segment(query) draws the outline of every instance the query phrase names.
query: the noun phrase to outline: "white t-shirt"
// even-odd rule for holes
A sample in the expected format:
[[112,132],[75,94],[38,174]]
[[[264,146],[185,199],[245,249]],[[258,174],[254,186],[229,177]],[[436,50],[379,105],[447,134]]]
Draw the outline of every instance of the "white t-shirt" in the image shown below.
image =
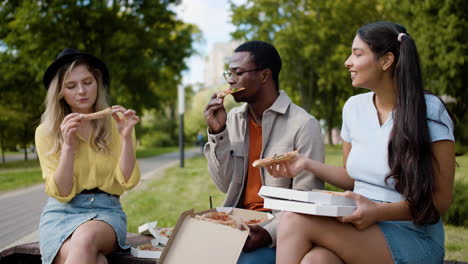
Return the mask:
[[[395,183],[391,177],[386,185],[385,178],[390,171],[388,163],[388,144],[389,138],[393,125],[393,114],[389,115],[388,120],[380,126],[377,111],[373,102],[374,93],[371,92],[350,97],[343,107],[343,122],[341,134],[343,140],[349,143],[351,143],[352,147],[347,160],[346,167],[348,173],[355,181],[353,191],[370,199],[388,202],[396,202],[404,200],[404,197],[394,189]],[[427,108],[427,112],[429,131],[432,142],[443,140],[449,140],[454,141],[453,130],[453,123],[448,114],[447,110],[436,96],[425,94]],[[432,121],[430,119],[440,121],[445,125]]]

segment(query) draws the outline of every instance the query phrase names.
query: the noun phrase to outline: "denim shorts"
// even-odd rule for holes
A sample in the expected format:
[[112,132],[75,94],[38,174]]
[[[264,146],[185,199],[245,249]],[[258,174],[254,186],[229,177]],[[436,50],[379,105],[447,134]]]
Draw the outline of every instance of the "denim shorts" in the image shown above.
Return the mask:
[[127,221],[126,216],[122,209],[119,198],[115,196],[104,193],[99,193],[95,194],[78,194],[70,201],[66,203],[62,203],[50,196],[48,201],[42,212],[39,228],[39,242],[42,259],[42,263],[48,264],[52,262],[66,239],[82,224],[91,220],[101,220],[112,226],[115,232],[120,248],[125,250],[130,247],[125,246],[127,226]]
[[377,223],[382,231],[389,246],[395,264],[442,264],[445,255],[444,242],[444,231],[442,222],[440,219],[436,224],[430,225],[416,225],[411,221],[386,221]]

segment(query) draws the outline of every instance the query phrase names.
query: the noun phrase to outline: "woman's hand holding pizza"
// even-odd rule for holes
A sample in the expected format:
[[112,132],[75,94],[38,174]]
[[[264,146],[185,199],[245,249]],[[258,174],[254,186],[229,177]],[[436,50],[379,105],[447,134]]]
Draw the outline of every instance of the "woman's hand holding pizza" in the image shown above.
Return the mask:
[[344,197],[350,198],[356,201],[356,210],[350,215],[338,218],[341,222],[346,223],[350,223],[354,226],[359,230],[364,230],[372,225],[377,222],[378,218],[378,203],[370,200],[363,196],[356,193],[349,191],[343,193]]
[[81,123],[81,117],[79,114],[75,113],[71,113],[64,118],[60,126],[62,136],[63,140],[63,146],[64,148],[68,147],[74,150],[76,149],[78,142],[77,136],[76,134]]
[[295,158],[290,160],[280,161],[271,165],[267,166],[266,168],[270,175],[276,178],[282,177],[289,178],[293,178],[305,169],[307,158],[306,158],[302,156],[299,156]]
[[226,111],[223,104],[223,98],[217,98],[217,94],[215,93],[210,100],[207,105],[204,111],[205,119],[211,133],[217,134],[221,132],[225,129],[226,125],[227,117]]
[[[116,106],[112,106],[113,113],[112,115],[116,122],[118,131],[122,138],[131,138],[132,132],[133,127],[138,123],[139,119],[134,110],[130,109],[127,109],[121,106],[115,105]],[[119,111],[122,115],[120,116],[118,115]]]

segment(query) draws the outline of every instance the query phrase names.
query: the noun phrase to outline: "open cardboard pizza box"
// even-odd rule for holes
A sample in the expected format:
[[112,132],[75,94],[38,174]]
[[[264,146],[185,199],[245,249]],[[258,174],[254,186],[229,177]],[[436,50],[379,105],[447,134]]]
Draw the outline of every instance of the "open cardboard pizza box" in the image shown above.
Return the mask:
[[321,190],[303,191],[267,186],[262,186],[258,195],[264,198],[264,207],[271,209],[295,212],[314,215],[330,216],[334,217],[345,216],[350,214],[357,208],[354,200],[343,196],[336,192],[326,191]]
[[242,224],[244,231],[230,226],[222,225],[194,218],[195,215],[201,215],[209,212],[218,211],[223,211],[238,219],[241,218],[247,219],[260,218],[264,218],[265,222],[272,219],[269,214],[234,208],[230,208],[220,207],[196,213],[192,209],[182,213],[158,261],[158,264],[175,264],[198,263],[208,264],[231,263],[236,264],[249,233],[249,227],[244,223]]

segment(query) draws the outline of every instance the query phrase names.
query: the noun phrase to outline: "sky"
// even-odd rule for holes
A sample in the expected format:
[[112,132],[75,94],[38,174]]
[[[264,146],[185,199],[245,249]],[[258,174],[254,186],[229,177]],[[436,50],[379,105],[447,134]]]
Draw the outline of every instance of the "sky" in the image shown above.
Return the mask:
[[[182,0],[182,3],[175,8],[178,17],[185,22],[197,25],[202,32],[204,41],[200,43],[196,43],[195,47],[199,54],[191,57],[187,62],[189,70],[183,73],[183,80],[184,84],[191,84],[203,81],[204,59],[211,49],[214,43],[221,42],[227,42],[231,40],[230,33],[234,31],[234,26],[230,24],[230,17],[229,4],[228,0]],[[234,0],[234,4],[240,4],[246,2],[246,0]]]

